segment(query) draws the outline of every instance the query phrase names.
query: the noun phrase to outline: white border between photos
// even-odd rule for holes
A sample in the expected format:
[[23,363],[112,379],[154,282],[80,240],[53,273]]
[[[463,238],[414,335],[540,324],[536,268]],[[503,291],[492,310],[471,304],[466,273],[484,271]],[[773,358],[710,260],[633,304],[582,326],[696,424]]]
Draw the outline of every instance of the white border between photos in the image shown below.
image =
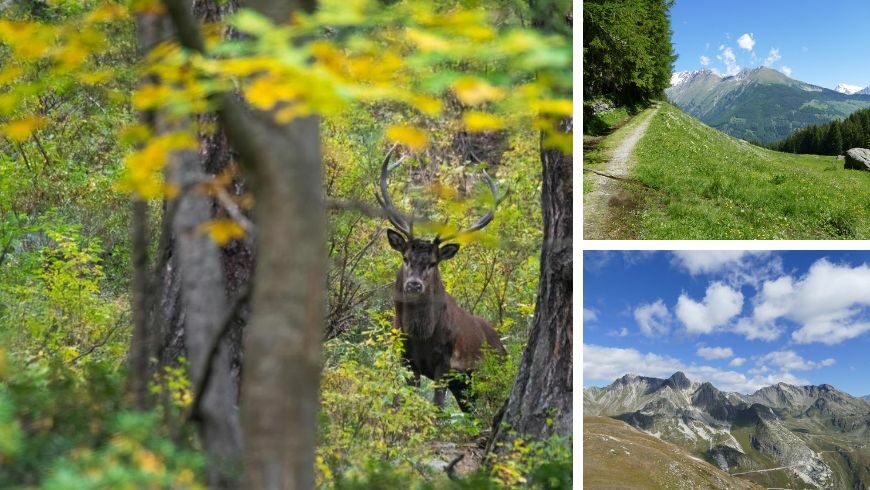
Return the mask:
[[[577,109],[582,107],[582,19],[579,25],[575,19],[572,40],[574,57],[573,72],[573,103],[575,110],[575,119],[572,147],[581,149],[573,158],[573,182],[574,188],[572,208],[573,218],[572,230],[580,230],[579,239],[575,233],[573,243],[573,297],[574,313],[572,321],[573,343],[573,418],[573,474],[574,488],[582,488],[583,453],[582,448],[582,430],[583,346],[582,315],[578,314],[583,304],[583,251],[610,250],[614,251],[629,250],[763,250],[777,251],[798,250],[870,250],[870,240],[583,240],[582,189],[583,169],[582,156],[582,116],[578,127],[576,119]],[[582,12],[582,0],[574,1],[574,19]]]

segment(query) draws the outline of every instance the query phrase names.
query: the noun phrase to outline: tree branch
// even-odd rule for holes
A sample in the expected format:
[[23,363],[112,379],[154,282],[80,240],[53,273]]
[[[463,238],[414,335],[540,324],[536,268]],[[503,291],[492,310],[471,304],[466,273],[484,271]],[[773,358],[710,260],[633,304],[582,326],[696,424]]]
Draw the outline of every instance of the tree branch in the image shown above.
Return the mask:
[[212,365],[218,353],[223,339],[229,332],[234,322],[238,319],[242,305],[248,302],[250,294],[250,288],[245,287],[236,297],[227,311],[217,335],[213,338],[206,357],[203,376],[199,383],[195,388],[192,402],[185,419],[188,420],[196,420],[199,416],[199,409],[212,377]]

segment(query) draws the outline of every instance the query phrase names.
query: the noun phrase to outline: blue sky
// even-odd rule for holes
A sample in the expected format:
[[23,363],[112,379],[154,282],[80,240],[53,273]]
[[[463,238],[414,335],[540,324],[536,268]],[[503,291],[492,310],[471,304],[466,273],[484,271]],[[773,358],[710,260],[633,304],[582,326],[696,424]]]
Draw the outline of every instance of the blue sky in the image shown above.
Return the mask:
[[[731,0],[727,2],[696,0],[677,0],[671,11],[674,47],[679,56],[674,67],[675,71],[696,70],[704,67],[718,70],[722,75],[741,67],[757,67],[766,63],[796,79],[832,89],[840,82],[865,87],[870,84],[870,3],[866,0],[832,0],[818,1],[796,0]],[[710,61],[707,66],[702,65],[702,55]]]
[[659,252],[639,251],[586,251],[583,260],[583,284],[584,386],[602,386],[627,373],[665,378],[680,369],[694,380],[709,381],[723,390],[747,393],[780,381],[798,385],[827,383],[857,396],[870,395],[870,252],[814,251],[767,252],[715,251]]

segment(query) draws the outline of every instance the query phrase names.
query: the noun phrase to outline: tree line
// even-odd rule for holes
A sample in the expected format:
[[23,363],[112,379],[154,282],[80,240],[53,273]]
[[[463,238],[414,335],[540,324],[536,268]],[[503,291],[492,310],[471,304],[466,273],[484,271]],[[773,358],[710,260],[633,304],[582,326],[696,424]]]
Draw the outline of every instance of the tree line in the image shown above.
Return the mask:
[[843,154],[849,149],[859,147],[870,148],[870,109],[863,109],[853,113],[843,120],[836,120],[830,123],[822,125],[813,125],[796,131],[782,141],[774,143],[769,147],[775,150],[793,153],[805,154],[838,155]]
[[677,59],[672,46],[669,12],[674,0],[594,0],[583,2],[584,31],[583,36],[583,54],[584,58],[583,79],[584,101],[591,101],[602,98],[607,99],[618,105],[636,105],[661,96],[670,83],[673,62]]

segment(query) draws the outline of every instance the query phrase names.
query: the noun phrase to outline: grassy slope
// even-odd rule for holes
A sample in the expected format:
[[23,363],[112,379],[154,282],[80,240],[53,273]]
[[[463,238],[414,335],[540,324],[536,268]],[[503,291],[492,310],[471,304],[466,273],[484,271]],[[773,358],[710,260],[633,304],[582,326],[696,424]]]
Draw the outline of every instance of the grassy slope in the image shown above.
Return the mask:
[[730,475],[709,464],[691,456],[683,449],[637,430],[623,422],[606,417],[584,417],[583,426],[583,465],[583,487],[590,489],[717,489],[725,488],[738,489],[750,489],[761,488],[748,481]]
[[870,239],[870,172],[844,170],[842,162],[836,162],[833,157],[787,154],[758,148],[714,130],[669,104],[662,103],[645,136],[635,149],[634,177],[653,188],[645,197],[645,207],[640,213],[636,238],[648,239]]

